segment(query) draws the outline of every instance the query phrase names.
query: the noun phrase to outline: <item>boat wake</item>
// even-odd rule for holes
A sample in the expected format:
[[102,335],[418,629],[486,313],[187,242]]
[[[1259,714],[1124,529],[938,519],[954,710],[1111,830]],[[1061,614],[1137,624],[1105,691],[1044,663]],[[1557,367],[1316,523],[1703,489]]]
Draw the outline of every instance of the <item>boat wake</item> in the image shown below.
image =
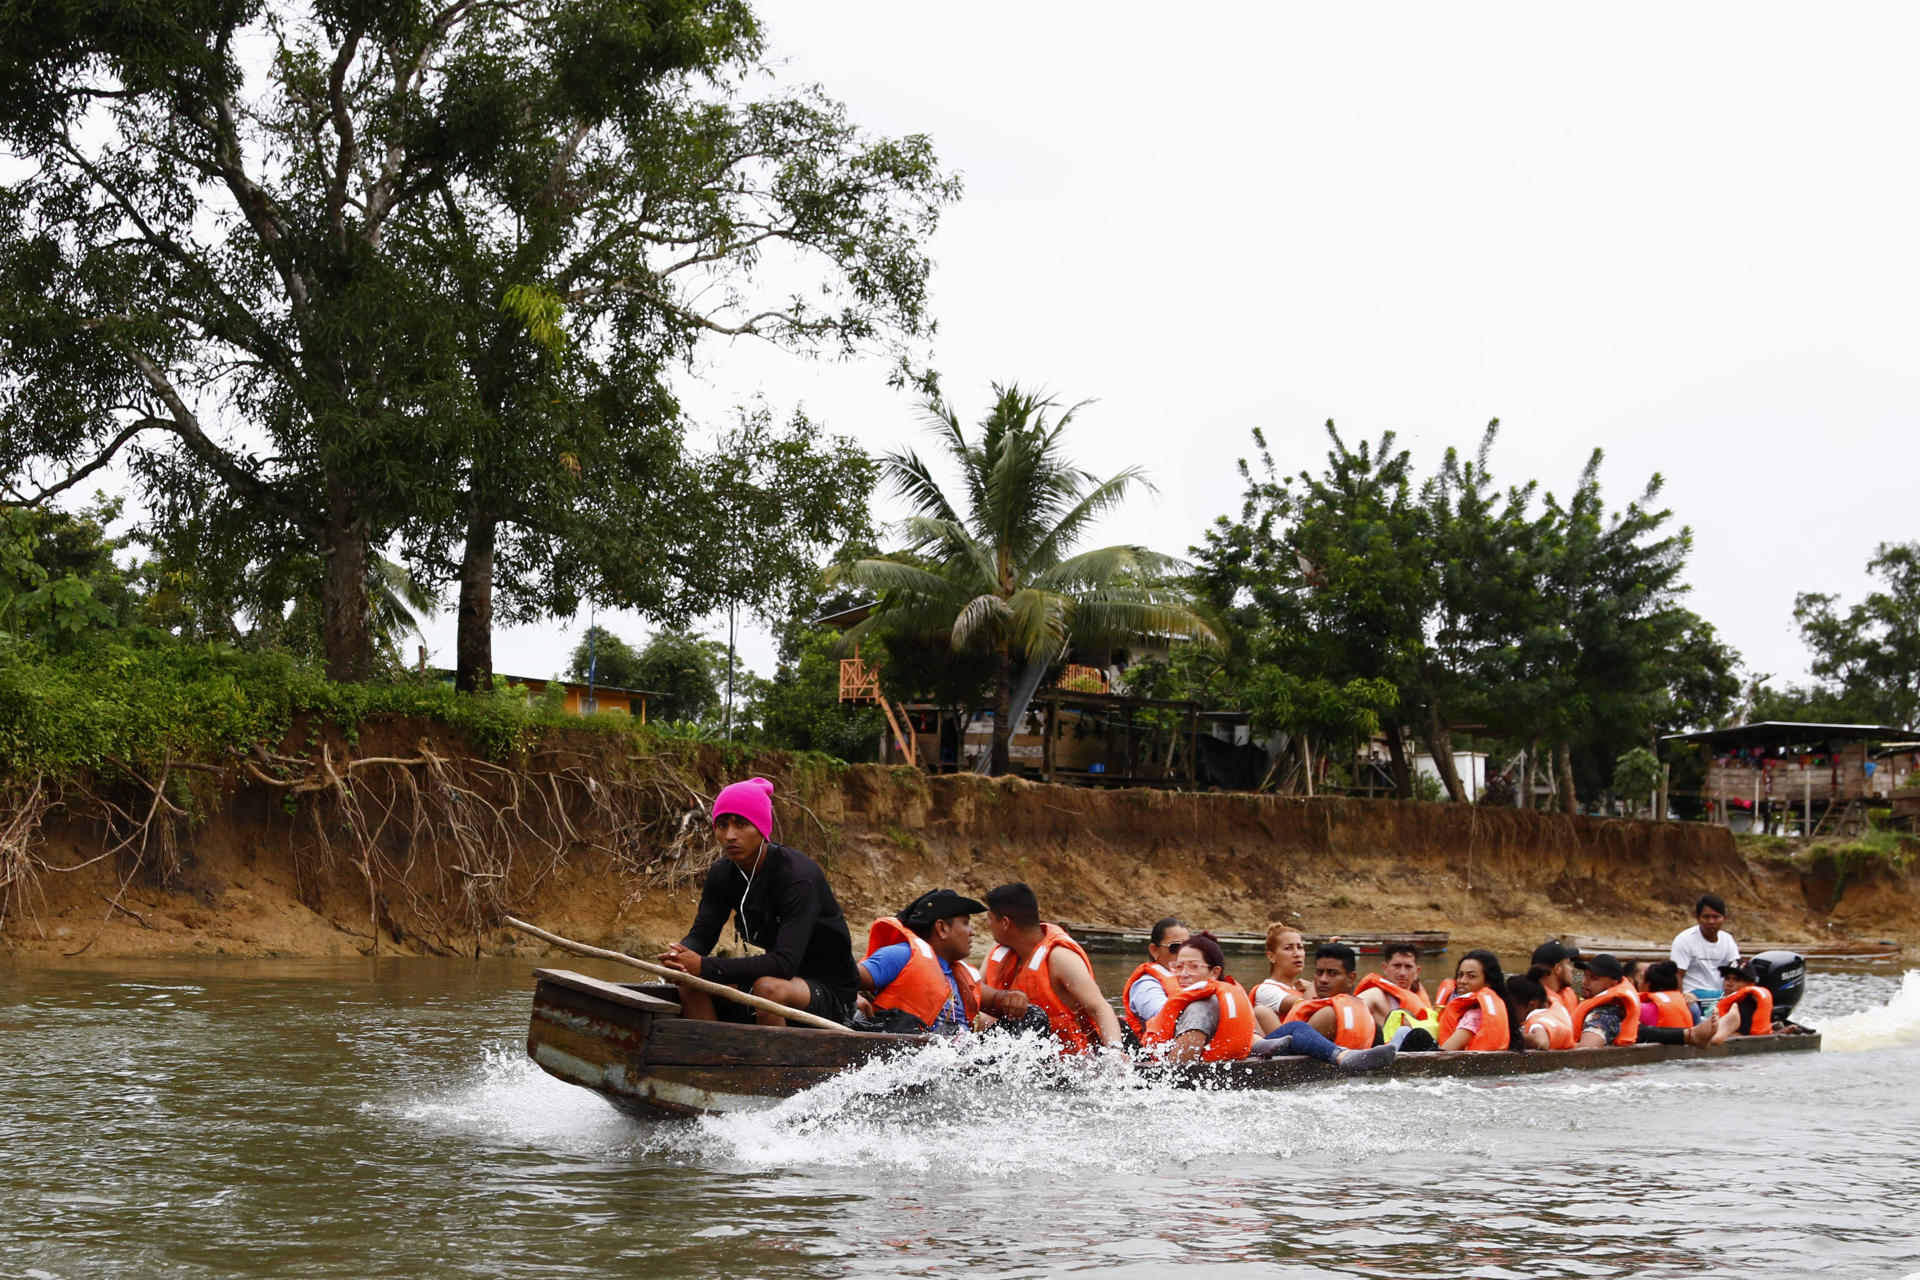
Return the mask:
[[1083,1169],[1158,1175],[1171,1165],[1196,1166],[1316,1154],[1365,1161],[1418,1151],[1484,1156],[1520,1097],[1566,1092],[1618,1094],[1623,1104],[1656,1091],[1709,1087],[1700,1080],[1551,1081],[1543,1078],[1490,1083],[1455,1080],[1335,1081],[1276,1092],[1212,1087],[1203,1079],[1185,1085],[1132,1072],[1114,1060],[1063,1061],[1047,1039],[995,1037],[952,1041],[865,1064],[762,1110],[703,1118],[678,1136],[689,1151],[749,1168],[885,1169],[929,1173],[964,1169],[970,1177],[1036,1169]]
[[511,1146],[525,1146],[583,1156],[620,1156],[659,1147],[659,1136],[634,1125],[592,1094],[556,1079],[539,1068],[517,1044],[487,1048],[472,1073],[437,1094],[398,1104],[399,1117],[410,1123],[441,1132],[455,1132]]
[[1817,1025],[1822,1037],[1822,1050],[1828,1052],[1843,1052],[1885,1048],[1906,1044],[1920,1043],[1920,970],[1909,970],[1904,974],[1899,991],[1883,1006],[1824,1020]]

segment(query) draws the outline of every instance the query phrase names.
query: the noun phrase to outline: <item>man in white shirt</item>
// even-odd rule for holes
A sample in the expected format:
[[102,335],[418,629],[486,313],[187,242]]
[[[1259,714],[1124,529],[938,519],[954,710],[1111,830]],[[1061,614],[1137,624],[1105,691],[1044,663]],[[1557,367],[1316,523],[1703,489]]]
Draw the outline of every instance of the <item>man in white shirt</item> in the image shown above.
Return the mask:
[[1698,1002],[1708,1006],[1718,1001],[1721,993],[1721,966],[1736,964],[1741,956],[1735,938],[1721,927],[1727,918],[1724,901],[1716,895],[1706,894],[1700,897],[1695,906],[1696,925],[1683,931],[1674,938],[1671,949],[1671,960],[1681,971],[1681,987]]

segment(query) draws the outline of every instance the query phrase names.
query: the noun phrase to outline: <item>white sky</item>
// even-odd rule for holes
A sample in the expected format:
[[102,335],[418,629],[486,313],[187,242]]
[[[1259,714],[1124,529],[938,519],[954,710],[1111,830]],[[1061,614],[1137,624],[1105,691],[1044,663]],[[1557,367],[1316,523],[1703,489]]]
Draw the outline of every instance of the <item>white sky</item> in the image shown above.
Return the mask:
[[[1100,473],[1142,463],[1160,488],[1098,535],[1183,554],[1215,516],[1240,507],[1235,462],[1260,424],[1288,470],[1319,466],[1327,417],[1351,440],[1396,430],[1425,473],[1449,444],[1471,449],[1489,417],[1504,421],[1494,477],[1568,491],[1592,446],[1605,447],[1611,500],[1624,504],[1656,469],[1667,476],[1666,501],[1696,533],[1692,603],[1761,672],[1800,679],[1807,663],[1790,615],[1796,590],[1861,595],[1874,543],[1920,537],[1909,503],[1920,455],[1915,422],[1920,110],[1912,64],[1920,11],[1904,6],[1215,5],[1186,8],[975,3],[964,7],[812,0],[762,6],[774,49],[795,80],[818,80],[872,131],[926,133],[968,188],[933,241],[937,368],[964,419],[978,418],[993,379],[1047,387],[1069,401],[1092,398],[1076,436],[1082,461]],[[745,345],[715,350],[685,398],[706,415],[763,392],[778,413],[794,404],[877,451],[915,439],[913,401],[886,388],[880,363],[810,364]],[[496,669],[545,676],[562,664],[586,617],[498,634]],[[772,641],[750,633],[741,649],[750,666],[771,671]],[[452,664],[451,614],[430,629],[433,660]],[[637,619],[602,615],[616,632],[643,639]]]

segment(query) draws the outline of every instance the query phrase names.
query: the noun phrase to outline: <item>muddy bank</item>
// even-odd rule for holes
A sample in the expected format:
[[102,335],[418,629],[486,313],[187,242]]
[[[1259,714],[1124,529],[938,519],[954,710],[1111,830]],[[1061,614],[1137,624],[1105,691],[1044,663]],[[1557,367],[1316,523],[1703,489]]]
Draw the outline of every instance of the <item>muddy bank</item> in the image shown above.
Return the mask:
[[579,731],[556,734],[512,767],[489,762],[429,725],[364,726],[352,742],[307,730],[301,748],[202,776],[197,801],[169,825],[137,832],[74,803],[42,814],[32,876],[15,879],[0,944],[23,953],[113,955],[535,954],[535,947],[495,923],[507,911],[584,940],[644,952],[680,935],[691,914],[697,877],[711,859],[703,806],[720,782],[750,771],[776,778],[779,834],[825,864],[856,928],[936,884],[976,893],[1012,878],[1031,882],[1053,918],[1135,924],[1169,912],[1216,929],[1255,929],[1282,918],[1315,932],[1444,929],[1456,948],[1487,944],[1512,955],[1559,931],[1664,939],[1678,929],[1700,891],[1724,895],[1740,936],[1800,941],[1861,935],[1920,941],[1920,882],[1884,867],[1836,874],[1743,858],[1725,830],[1406,802],[1091,790],[725,752],[688,745],[635,752],[632,739]]

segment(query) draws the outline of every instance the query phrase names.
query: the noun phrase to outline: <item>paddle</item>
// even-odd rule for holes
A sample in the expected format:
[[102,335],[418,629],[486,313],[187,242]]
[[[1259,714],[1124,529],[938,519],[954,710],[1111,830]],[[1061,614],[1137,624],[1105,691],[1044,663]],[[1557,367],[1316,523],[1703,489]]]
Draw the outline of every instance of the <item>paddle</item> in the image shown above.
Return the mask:
[[848,1028],[825,1018],[722,984],[619,952],[595,947],[554,934],[507,915],[504,922],[512,928],[565,950],[582,955],[625,964],[676,983],[811,1027],[838,1032],[847,1032]]

